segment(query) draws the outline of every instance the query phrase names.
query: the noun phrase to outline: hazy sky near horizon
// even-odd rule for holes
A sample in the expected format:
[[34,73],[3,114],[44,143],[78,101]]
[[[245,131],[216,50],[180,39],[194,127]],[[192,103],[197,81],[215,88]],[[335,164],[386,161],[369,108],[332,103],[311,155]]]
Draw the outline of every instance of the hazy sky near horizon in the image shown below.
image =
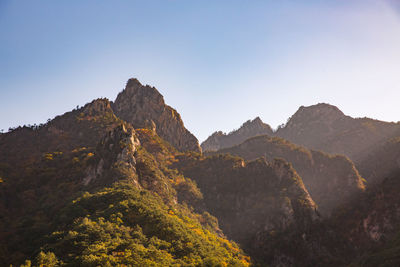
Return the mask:
[[274,127],[285,122],[299,107],[324,102],[338,106],[345,114],[355,117],[368,117],[389,121],[400,121],[400,1],[371,0],[237,1],[197,1],[181,0],[139,1],[16,1],[0,0],[0,129],[26,124],[41,123],[101,96],[113,100],[129,78],[136,77],[144,84],[155,86],[164,96],[165,101],[180,113],[187,128],[202,141],[215,130],[229,131],[238,127],[245,121],[257,116]]

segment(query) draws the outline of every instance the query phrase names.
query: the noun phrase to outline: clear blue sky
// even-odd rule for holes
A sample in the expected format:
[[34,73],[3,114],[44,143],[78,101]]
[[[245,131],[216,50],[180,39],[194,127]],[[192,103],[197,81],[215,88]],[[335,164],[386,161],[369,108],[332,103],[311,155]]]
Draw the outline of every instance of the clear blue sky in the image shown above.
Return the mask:
[[400,121],[400,6],[394,1],[377,0],[237,1],[191,1],[187,0],[133,1],[14,1],[0,0],[0,129],[26,124],[40,123],[99,97],[106,97],[113,100],[130,77],[136,77],[143,83],[157,87],[167,102],[182,115],[185,125],[202,141],[215,130],[229,131],[240,126],[246,120],[259,116],[274,127],[282,123],[301,106],[324,102],[336,105],[348,115],[359,117],[365,116],[390,121]]

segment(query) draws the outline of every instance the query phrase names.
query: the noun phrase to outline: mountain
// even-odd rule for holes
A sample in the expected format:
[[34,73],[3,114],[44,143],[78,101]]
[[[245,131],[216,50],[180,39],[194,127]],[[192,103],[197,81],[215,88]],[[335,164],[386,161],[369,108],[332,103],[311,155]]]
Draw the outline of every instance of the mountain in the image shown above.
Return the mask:
[[366,153],[376,146],[381,144],[398,133],[400,130],[400,123],[392,123],[375,120],[367,118],[353,118],[345,115],[337,107],[327,104],[321,103],[319,104],[307,107],[302,106],[298,110],[288,121],[284,127],[278,129],[275,134],[296,144],[303,145],[309,148],[335,154],[343,154],[349,157],[356,162],[361,161]]
[[[178,157],[178,161],[173,166],[177,167],[185,176],[189,177],[195,181],[203,194],[206,208],[209,212],[217,217],[221,228],[226,235],[240,244],[261,265],[281,266],[285,261],[294,262],[311,262],[312,250],[307,249],[307,245],[301,237],[318,218],[315,204],[297,173],[285,160],[279,159],[268,162],[263,159],[247,162],[240,158],[227,155],[218,155],[210,157],[206,157],[199,155],[187,154]],[[260,251],[264,247],[273,247],[280,243],[285,248],[278,251],[272,249],[268,251]],[[293,236],[290,241],[273,239],[278,235]],[[297,248],[292,246],[294,240],[300,241]]]
[[154,128],[159,136],[169,142],[179,150],[182,151],[201,151],[198,141],[184,126],[183,122],[179,114],[176,110],[165,104],[163,97],[157,90],[157,89],[148,85],[144,86],[136,79],[130,79],[127,83],[125,89],[120,93],[118,95],[113,105],[113,109],[116,115],[123,120],[132,124],[134,128]]
[[261,135],[277,136],[311,149],[323,151],[332,154],[342,154],[347,156],[358,164],[366,158],[372,151],[377,150],[386,142],[390,139],[400,136],[400,123],[387,122],[366,118],[354,118],[347,116],[335,106],[324,103],[318,104],[306,107],[302,106],[289,118],[287,123],[282,127],[280,127],[274,132],[269,125],[265,124],[258,118],[252,121],[248,121],[242,125],[239,129],[228,134],[220,132],[215,132],[204,141],[201,145],[204,151],[213,151],[238,145],[249,138]]
[[[150,87],[132,86],[130,81],[115,103],[100,98],[80,108],[56,117],[45,125],[18,128],[0,136],[0,178],[0,238],[5,241],[0,248],[0,265],[19,264],[28,258],[35,265],[128,265],[191,265],[210,266],[223,265],[246,266],[251,262],[239,246],[227,239],[241,240],[241,246],[255,255],[254,262],[280,262],[277,250],[267,254],[259,253],[252,241],[262,244],[271,244],[266,241],[257,241],[270,232],[282,233],[289,230],[300,241],[302,231],[318,218],[314,203],[296,172],[283,160],[267,162],[262,160],[246,163],[241,159],[215,157],[210,159],[194,151],[183,152],[176,144],[182,144],[183,133],[168,141],[158,135],[157,129],[162,129],[164,123],[172,119],[165,114],[174,110],[167,107],[158,109],[164,101],[156,100],[158,92]],[[114,111],[129,114],[124,103],[134,102],[132,110],[137,126],[120,118]],[[170,131],[160,131],[172,137],[173,132],[186,133],[179,116],[174,114],[177,129],[173,130],[174,120],[170,121]],[[292,248],[279,253],[293,259],[299,257]],[[215,183],[215,178],[220,178],[222,183]]]
[[219,150],[215,153],[226,153],[242,157],[247,160],[253,160],[260,157],[264,157],[268,159],[282,158],[291,163],[302,179],[312,198],[317,204],[320,212],[325,215],[329,215],[333,209],[356,194],[362,192],[365,188],[363,180],[352,162],[347,157],[340,155],[331,155],[318,151],[311,150],[291,143],[279,137],[259,136],[248,139],[239,145]]
[[[0,240],[0,265],[21,264],[26,260],[24,266],[84,266],[114,266],[119,265],[150,266],[214,266],[219,265],[248,266],[250,260],[236,244],[227,240],[219,228],[217,219],[207,212],[195,213],[187,205],[201,205],[202,195],[194,182],[168,167],[168,163],[178,151],[170,144],[162,139],[151,129],[135,129],[128,123],[121,120],[114,115],[107,100],[97,100],[80,109],[69,112],[39,127],[32,128],[24,127],[2,135],[0,146],[11,150],[0,150],[1,158],[6,160],[0,164]],[[19,143],[27,137],[31,138],[30,142]]]
[[[287,125],[275,132],[258,118],[247,122],[238,130],[208,139],[206,150],[216,150],[202,154],[196,138],[185,128],[179,114],[165,103],[161,94],[153,87],[141,85],[136,79],[130,79],[115,101],[99,99],[50,120],[46,124],[20,127],[0,135],[0,241],[0,266],[15,266],[314,266],[399,266],[400,237],[399,161],[400,149],[398,124],[347,117],[335,107],[323,104],[301,109],[289,120]],[[342,150],[358,158],[357,167],[369,181],[367,188],[351,160],[341,155],[331,155],[292,143],[276,135],[286,135],[290,138],[326,149]]]
[[253,120],[250,120],[246,122],[237,130],[231,132],[227,134],[223,133],[220,131],[214,133],[204,141],[201,145],[203,151],[216,151],[220,149],[233,146],[242,142],[251,137],[259,135],[272,135],[273,131],[271,127],[267,124],[263,123],[261,119],[258,117]]

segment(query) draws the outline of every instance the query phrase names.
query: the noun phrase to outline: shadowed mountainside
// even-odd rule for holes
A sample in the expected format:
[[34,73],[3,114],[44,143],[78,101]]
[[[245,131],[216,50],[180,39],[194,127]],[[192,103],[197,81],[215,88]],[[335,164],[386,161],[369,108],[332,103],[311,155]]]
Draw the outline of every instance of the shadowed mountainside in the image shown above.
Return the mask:
[[368,152],[370,150],[376,146],[382,144],[388,139],[397,134],[400,129],[400,124],[380,121],[367,118],[353,118],[345,115],[337,107],[327,104],[323,103],[307,107],[302,106],[298,110],[288,121],[284,127],[278,129],[275,135],[288,140],[296,144],[303,145],[309,148],[335,154],[343,154],[349,157],[356,162],[361,161]]
[[[177,162],[173,166],[178,168],[184,175],[196,181],[203,194],[206,207],[210,212],[218,218],[221,228],[228,237],[240,243],[250,255],[258,255],[257,260],[277,267],[286,261],[293,262],[311,262],[312,250],[307,250],[306,242],[300,242],[296,250],[288,244],[295,239],[301,241],[301,236],[318,218],[315,205],[301,179],[291,165],[281,159],[274,160],[270,162],[260,159],[246,163],[243,159],[226,155],[220,155],[209,157],[187,154],[179,157]],[[260,248],[264,246],[275,246],[267,236],[279,235],[284,233],[293,235],[293,240],[286,243],[287,248],[280,251],[271,250],[260,254]],[[300,256],[299,251],[305,252]]]
[[302,178],[305,185],[314,200],[317,204],[321,213],[328,216],[333,209],[354,195],[363,191],[365,187],[361,177],[354,165],[349,159],[344,156],[338,155],[331,155],[321,152],[307,149],[303,147],[295,145],[283,139],[277,137],[259,136],[248,139],[240,145],[220,150],[215,153],[226,153],[242,157],[247,160],[253,160],[259,157],[264,157],[268,159],[282,158],[290,162]]
[[358,163],[358,168],[365,179],[370,183],[377,183],[382,182],[383,179],[387,177],[400,168],[400,131],[398,136],[390,139],[380,146],[377,146],[366,155],[363,160]]
[[365,193],[341,206],[332,216],[327,223],[335,228],[336,235],[347,242],[348,246],[352,250],[343,251],[343,255],[353,262],[353,266],[399,266],[400,262],[399,252],[400,252],[400,196],[398,192],[400,189],[400,169],[398,168],[385,178],[369,187]]
[[248,139],[260,135],[267,135],[280,137],[290,141],[295,144],[302,145],[310,149],[318,150],[333,154],[342,154],[347,156],[358,164],[364,160],[371,152],[378,149],[386,142],[390,139],[395,137],[400,136],[400,123],[387,122],[366,118],[354,118],[347,116],[335,106],[329,104],[322,103],[306,107],[301,106],[294,115],[290,117],[285,125],[273,131],[268,124],[263,123],[259,118],[244,123],[240,129],[227,134],[220,132],[216,132],[209,137],[202,143],[203,151],[213,151],[238,145]]

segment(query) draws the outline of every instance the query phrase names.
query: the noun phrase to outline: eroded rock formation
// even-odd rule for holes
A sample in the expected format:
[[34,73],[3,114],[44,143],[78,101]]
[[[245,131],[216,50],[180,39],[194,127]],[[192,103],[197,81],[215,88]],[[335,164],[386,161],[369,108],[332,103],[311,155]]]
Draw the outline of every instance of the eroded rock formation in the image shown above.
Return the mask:
[[113,106],[115,114],[120,118],[132,124],[134,128],[150,128],[155,130],[159,136],[170,143],[180,151],[192,151],[201,152],[201,149],[195,136],[188,131],[184,126],[183,122],[179,114],[176,110],[165,104],[163,96],[158,92],[156,88],[147,85],[145,86],[140,83],[137,79],[130,79],[127,83],[126,87],[117,97]]

